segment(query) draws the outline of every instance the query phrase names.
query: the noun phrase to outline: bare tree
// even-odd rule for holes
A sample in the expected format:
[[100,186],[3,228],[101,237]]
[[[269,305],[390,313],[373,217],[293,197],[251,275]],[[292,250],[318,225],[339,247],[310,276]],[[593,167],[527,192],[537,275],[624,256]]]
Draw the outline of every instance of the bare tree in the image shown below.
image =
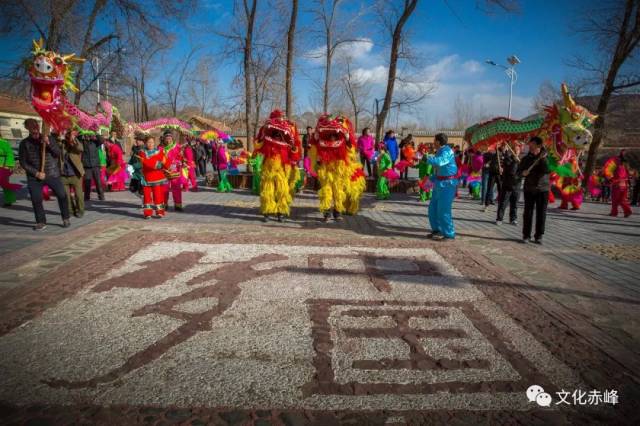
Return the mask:
[[[376,118],[376,138],[378,141],[381,137],[382,129],[392,104],[398,69],[398,61],[402,58],[403,52],[402,47],[404,39],[403,34],[404,26],[415,9],[417,4],[417,0],[403,0],[401,9],[397,9],[397,4],[393,2],[384,2],[384,6],[380,7],[379,14],[388,29],[391,30],[391,45],[387,84],[383,105]],[[418,96],[418,99],[423,98],[425,96]],[[407,103],[411,99],[405,99]]]
[[294,54],[294,42],[298,10],[298,0],[291,0],[291,9],[290,22],[287,35],[287,45],[286,64],[285,81],[286,103],[286,114],[289,118],[293,113],[292,88]]
[[473,103],[471,99],[465,100],[459,95],[455,99],[453,106],[453,119],[452,128],[459,130],[463,130],[465,129],[474,122],[476,115]]
[[205,57],[201,57],[196,65],[191,77],[188,81],[188,90],[191,98],[197,107],[198,114],[204,117],[212,112],[217,104],[217,94],[215,90],[216,84],[215,78],[212,73],[211,63]]
[[[128,48],[138,41],[146,40],[145,45],[152,49],[161,44],[168,44],[169,35],[163,29],[165,23],[171,21],[182,22],[193,8],[194,0],[176,2],[172,0],[95,0],[88,2],[73,0],[22,0],[13,2],[3,2],[3,14],[0,14],[0,35],[9,33],[27,38],[35,32],[46,41],[45,46],[48,50],[61,51],[75,51],[83,58],[102,57],[100,70],[95,69],[92,61],[77,65],[75,83],[79,90],[75,95],[74,102],[78,105],[86,93],[91,92],[96,79],[109,75],[111,79],[126,81],[127,61],[132,60],[126,56],[138,56],[142,52],[131,49],[125,53],[124,44]],[[27,79],[20,64],[15,64],[21,73],[18,78]],[[92,67],[92,71],[87,77],[86,66]],[[114,49],[111,42],[118,42]]]
[[640,87],[640,64],[638,60],[638,48],[640,41],[640,1],[636,0],[615,1],[611,0],[598,3],[595,9],[585,11],[582,32],[591,40],[597,43],[598,51],[602,53],[598,63],[581,58],[577,58],[573,61],[573,65],[587,72],[592,78],[591,82],[601,88],[599,101],[595,112],[598,116],[594,124],[594,131],[593,140],[590,146],[584,175],[587,180],[594,168],[598,151],[603,139],[608,106],[613,95],[622,91]]
[[353,116],[355,129],[359,129],[359,118],[362,113],[366,111],[366,105],[370,99],[370,97],[372,86],[371,82],[353,70],[352,62],[352,58],[348,56],[345,59],[345,73],[341,79],[342,85],[343,93],[349,104]]
[[174,117],[177,116],[178,110],[178,104],[181,93],[181,89],[188,69],[189,69],[190,63],[196,53],[200,48],[196,46],[191,48],[189,52],[182,62],[176,65],[172,71],[166,76],[164,82],[165,92],[168,98],[168,105],[171,113]]
[[358,42],[364,40],[352,36],[352,31],[355,26],[356,22],[360,19],[361,13],[354,14],[346,23],[340,13],[340,7],[344,0],[314,0],[315,6],[311,11],[316,20],[320,25],[318,30],[312,29],[317,38],[322,40],[323,45],[320,54],[324,60],[324,76],[322,101],[323,112],[327,112],[329,109],[330,90],[332,81],[332,67],[334,56],[339,48],[348,43]]
[[250,133],[251,127],[252,93],[251,77],[252,67],[253,32],[254,28],[257,4],[257,0],[251,0],[250,5],[247,0],[243,0],[243,4],[244,16],[246,24],[246,29],[243,46],[243,65],[245,96],[245,122],[247,142],[247,149],[252,152],[253,146],[253,141],[254,133]]

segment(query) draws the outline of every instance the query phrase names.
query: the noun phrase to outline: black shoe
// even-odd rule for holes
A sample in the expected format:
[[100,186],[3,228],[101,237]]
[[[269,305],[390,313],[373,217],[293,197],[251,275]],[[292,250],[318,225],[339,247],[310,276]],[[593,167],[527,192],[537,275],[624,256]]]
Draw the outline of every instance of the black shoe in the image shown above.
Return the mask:
[[330,215],[329,214],[325,214],[323,218],[323,222],[326,223],[328,223],[330,219]]
[[41,231],[45,229],[46,229],[47,225],[44,223],[36,223],[38,224],[34,225],[32,229],[35,231]]
[[535,245],[536,244],[542,245],[542,238],[536,238],[534,241]]
[[100,196],[99,199],[101,201],[105,201],[105,197],[104,196]]
[[8,203],[4,203],[3,206],[4,208],[8,208],[12,206],[12,204]]
[[184,212],[184,208],[180,206],[175,206],[174,210],[177,212]]
[[64,219],[63,222],[62,226],[63,228],[67,228],[71,226],[70,220],[68,219]]
[[262,222],[266,222],[264,223],[268,222],[269,218],[267,215],[264,215],[262,219]]
[[283,215],[279,214],[277,216],[277,221],[281,223],[284,221],[282,216]]

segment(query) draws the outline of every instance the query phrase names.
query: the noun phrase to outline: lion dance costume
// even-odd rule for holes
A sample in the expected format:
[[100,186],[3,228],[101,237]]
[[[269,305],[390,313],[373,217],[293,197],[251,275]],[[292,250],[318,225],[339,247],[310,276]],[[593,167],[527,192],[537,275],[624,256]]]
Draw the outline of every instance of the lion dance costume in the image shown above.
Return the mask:
[[299,179],[300,174],[297,164],[301,157],[302,148],[300,138],[295,123],[287,119],[281,111],[275,109],[259,131],[254,152],[254,158],[264,156],[260,168],[260,211],[264,216],[275,215],[280,221],[283,216],[289,216],[296,183]]
[[315,165],[320,187],[318,194],[320,201],[320,210],[327,221],[333,210],[334,219],[339,219],[340,214],[346,213],[352,215],[358,212],[361,197],[366,188],[365,176],[362,166],[358,160],[354,144],[355,136],[351,122],[345,116],[325,114],[318,119],[314,136],[311,142],[310,154],[312,167]]

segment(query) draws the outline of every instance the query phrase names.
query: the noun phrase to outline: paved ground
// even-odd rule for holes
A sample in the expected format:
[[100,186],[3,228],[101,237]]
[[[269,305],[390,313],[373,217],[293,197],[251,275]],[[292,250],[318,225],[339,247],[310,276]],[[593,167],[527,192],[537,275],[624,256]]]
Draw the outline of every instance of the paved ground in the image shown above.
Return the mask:
[[[452,244],[426,241],[426,207],[410,195],[398,195],[382,203],[366,195],[362,213],[341,223],[321,224],[314,193],[299,194],[292,218],[283,224],[259,221],[257,197],[243,191],[221,195],[207,188],[185,195],[186,211],[160,220],[142,221],[137,198],[128,192],[107,194],[107,201],[90,203],[87,214],[68,230],[60,227],[55,201],[47,203],[50,227],[40,234],[30,230],[33,218],[28,199],[0,212],[2,267],[0,275],[0,417],[4,422],[85,423],[277,424],[606,423],[634,424],[638,415],[634,402],[640,395],[640,330],[639,323],[640,217],[610,218],[605,205],[587,203],[580,212],[550,211],[544,247],[519,244],[520,227],[493,224],[495,210],[483,214],[478,203],[462,197],[453,208],[459,237]],[[574,391],[598,391],[617,390],[619,404],[573,402]],[[528,400],[525,392],[530,385],[541,385],[553,400],[548,409]],[[569,391],[569,405],[560,403],[562,391]]]

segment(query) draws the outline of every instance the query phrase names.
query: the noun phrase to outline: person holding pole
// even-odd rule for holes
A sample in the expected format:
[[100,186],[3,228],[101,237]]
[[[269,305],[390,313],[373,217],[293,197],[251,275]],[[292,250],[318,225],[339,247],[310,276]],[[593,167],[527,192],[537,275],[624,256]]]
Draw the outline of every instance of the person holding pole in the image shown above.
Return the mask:
[[70,227],[68,199],[60,177],[59,159],[60,153],[57,143],[51,143],[46,135],[41,134],[38,122],[34,119],[26,119],[24,125],[29,133],[28,137],[22,140],[19,145],[19,160],[20,164],[27,174],[27,183],[34,211],[36,222],[34,230],[40,231],[46,229],[46,215],[43,207],[42,188],[45,185],[49,186],[57,198],[62,219],[62,227]]

